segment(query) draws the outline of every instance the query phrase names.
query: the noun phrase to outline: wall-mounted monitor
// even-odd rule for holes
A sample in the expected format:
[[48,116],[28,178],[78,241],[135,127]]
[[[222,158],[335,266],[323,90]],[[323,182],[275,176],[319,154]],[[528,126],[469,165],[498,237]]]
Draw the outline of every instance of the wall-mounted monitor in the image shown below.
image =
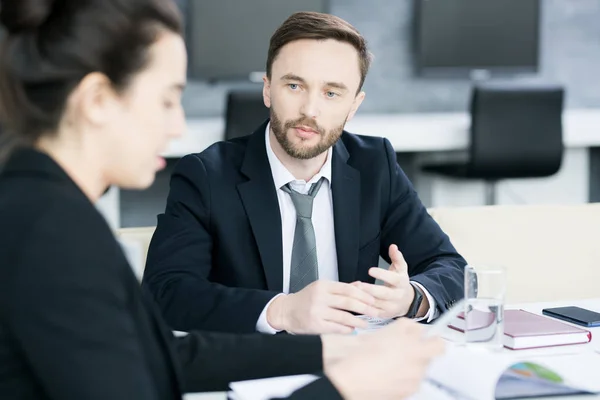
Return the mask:
[[445,77],[468,76],[478,72],[503,75],[517,73],[532,73],[538,70],[539,61],[541,0],[415,0],[415,57],[417,73],[422,76],[438,76]]
[[299,11],[307,11],[328,12],[328,0],[191,0],[187,2],[186,13],[187,37],[189,55],[189,76],[194,79],[211,80],[260,80],[264,73],[270,37],[281,23],[293,13]]

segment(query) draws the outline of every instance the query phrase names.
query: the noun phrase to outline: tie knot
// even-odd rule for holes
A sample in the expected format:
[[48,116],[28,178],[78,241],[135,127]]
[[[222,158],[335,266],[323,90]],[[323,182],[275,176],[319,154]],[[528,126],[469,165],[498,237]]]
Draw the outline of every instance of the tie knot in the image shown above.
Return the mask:
[[289,183],[281,188],[284,191],[289,194],[296,209],[297,216],[305,218],[311,218],[312,216],[313,201],[319,190],[325,178],[321,177],[316,183],[312,184],[307,194],[303,194],[298,192],[291,188]]

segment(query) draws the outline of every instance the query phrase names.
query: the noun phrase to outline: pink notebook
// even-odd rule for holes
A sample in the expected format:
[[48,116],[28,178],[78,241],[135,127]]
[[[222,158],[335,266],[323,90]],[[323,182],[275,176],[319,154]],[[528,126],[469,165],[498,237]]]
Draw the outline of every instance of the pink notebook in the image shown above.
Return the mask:
[[[539,315],[522,310],[505,310],[504,315],[505,319],[504,324],[504,347],[515,350],[564,345],[588,343],[591,339],[591,332],[545,316]],[[490,313],[478,312],[469,329],[478,329],[487,326],[492,321],[489,321]],[[458,319],[448,326],[459,331],[464,332],[465,326],[464,314],[460,314]]]

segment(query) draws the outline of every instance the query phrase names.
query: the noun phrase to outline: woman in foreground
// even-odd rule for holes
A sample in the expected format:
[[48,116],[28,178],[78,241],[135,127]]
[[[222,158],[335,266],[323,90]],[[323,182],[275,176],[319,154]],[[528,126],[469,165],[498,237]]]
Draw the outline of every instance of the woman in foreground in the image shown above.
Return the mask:
[[326,376],[292,394],[292,398],[399,398],[415,392],[430,360],[442,350],[439,340],[425,340],[418,325],[404,320],[376,334],[362,337],[245,336],[199,333],[175,339],[142,291],[109,227],[93,205],[109,185],[141,189],[148,187],[165,161],[159,157],[171,139],[183,134],[185,120],[180,100],[186,77],[186,57],[179,17],[172,0],[4,0],[1,5],[0,19],[8,32],[0,58],[0,100],[3,124],[12,149],[0,176],[0,399],[179,399],[184,392],[225,390],[231,381],[289,374],[323,372]]

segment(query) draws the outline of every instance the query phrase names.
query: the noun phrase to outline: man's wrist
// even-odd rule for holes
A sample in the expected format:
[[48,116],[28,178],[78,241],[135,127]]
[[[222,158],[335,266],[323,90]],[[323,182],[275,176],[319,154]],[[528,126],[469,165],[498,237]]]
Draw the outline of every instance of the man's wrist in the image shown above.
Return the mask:
[[272,327],[269,323],[267,319],[267,311],[271,304],[279,297],[285,294],[281,293],[273,297],[264,307],[259,317],[257,322],[256,327],[257,332],[273,335],[278,333],[279,331]]
[[428,323],[434,318],[436,308],[436,304],[434,299],[425,287],[420,283],[416,281],[412,281],[410,282],[415,289],[420,291],[423,296],[416,318],[421,319],[426,318]]
[[411,282],[410,284],[413,289],[413,296],[410,303],[409,308],[406,314],[406,317],[411,318],[418,318],[423,304],[423,300],[425,296],[417,286]]
[[[418,311],[417,312],[417,317],[422,318],[420,317],[425,317],[429,312],[431,307],[426,294],[422,292],[423,297]],[[419,290],[418,288],[415,289]]]
[[283,294],[274,299],[270,305],[268,306],[266,316],[268,324],[274,329],[278,331],[282,331],[286,330],[285,323],[285,300],[287,295]]

